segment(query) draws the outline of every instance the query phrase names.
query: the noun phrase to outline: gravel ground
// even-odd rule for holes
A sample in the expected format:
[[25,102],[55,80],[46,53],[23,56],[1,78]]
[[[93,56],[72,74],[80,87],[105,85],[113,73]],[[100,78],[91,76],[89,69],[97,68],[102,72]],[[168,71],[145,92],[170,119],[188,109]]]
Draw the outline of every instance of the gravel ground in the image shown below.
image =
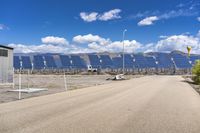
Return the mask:
[[200,95],[200,85],[194,83],[194,81],[193,81],[191,76],[183,76],[183,77],[187,83],[189,83],[193,89],[195,89]]
[[200,133],[200,97],[194,89],[180,76],[146,76],[144,77],[127,80],[96,86],[76,90],[38,97],[2,104],[0,104],[0,133]]
[[[33,93],[23,93],[22,95],[22,99],[39,96],[57,93],[66,91],[65,90],[64,81],[63,75],[31,75],[27,76],[25,73],[23,76],[22,74],[22,89],[30,87],[31,88],[47,88],[48,90],[49,91],[44,91]],[[85,88],[87,87],[100,85],[105,84],[112,82],[112,81],[106,79],[111,77],[113,76],[107,75],[66,75],[67,89],[67,90],[71,90]],[[8,92],[9,90],[13,90],[12,85],[10,86],[0,86],[0,103],[3,103],[18,100],[18,92]],[[15,76],[15,89],[18,89],[18,81],[19,79],[17,73]],[[125,76],[128,78],[137,77],[139,76],[133,76],[129,75],[131,76]]]

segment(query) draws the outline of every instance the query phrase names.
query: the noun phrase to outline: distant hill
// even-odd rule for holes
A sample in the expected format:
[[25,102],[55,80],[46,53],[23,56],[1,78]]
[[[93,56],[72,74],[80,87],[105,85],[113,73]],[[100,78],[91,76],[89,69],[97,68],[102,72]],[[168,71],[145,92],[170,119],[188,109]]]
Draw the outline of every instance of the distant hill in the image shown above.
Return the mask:
[[[175,50],[169,53],[163,52],[155,52],[141,53],[142,52],[138,53],[125,53],[126,54],[141,54],[153,56],[153,55],[157,55],[158,53],[169,54],[173,54],[177,53],[178,54],[186,55],[188,54],[181,51]],[[27,56],[42,55],[62,55],[65,53],[14,53],[15,56]],[[114,56],[118,55],[123,54],[122,52],[113,53],[107,52],[101,52],[99,53],[81,53],[67,54],[64,55],[87,55],[91,54],[102,55],[109,55]],[[194,56],[198,54],[192,54],[190,55],[194,55]]]

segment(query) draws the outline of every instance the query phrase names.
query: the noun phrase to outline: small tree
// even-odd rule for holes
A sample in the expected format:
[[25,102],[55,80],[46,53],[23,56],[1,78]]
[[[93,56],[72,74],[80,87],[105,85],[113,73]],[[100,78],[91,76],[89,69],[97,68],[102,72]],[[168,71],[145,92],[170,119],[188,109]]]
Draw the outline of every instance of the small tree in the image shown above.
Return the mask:
[[200,60],[197,60],[195,63],[194,67],[192,69],[193,79],[196,84],[200,84]]

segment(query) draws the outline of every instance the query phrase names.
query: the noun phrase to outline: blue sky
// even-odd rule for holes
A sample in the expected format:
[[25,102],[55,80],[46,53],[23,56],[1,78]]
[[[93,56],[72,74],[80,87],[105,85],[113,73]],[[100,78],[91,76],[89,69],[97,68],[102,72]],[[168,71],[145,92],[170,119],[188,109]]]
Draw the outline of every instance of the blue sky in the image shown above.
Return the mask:
[[142,51],[168,51],[177,49],[185,51],[180,48],[186,45],[190,45],[197,51],[199,47],[200,13],[200,0],[139,0],[61,0],[0,0],[0,44],[12,46],[16,48],[16,52],[36,52],[37,49],[40,53],[45,47],[55,49],[46,52],[62,52],[66,53],[73,52],[91,52],[95,51],[99,52],[106,51],[116,52],[120,51],[123,30],[127,28],[125,39],[125,43],[127,46],[127,52]]

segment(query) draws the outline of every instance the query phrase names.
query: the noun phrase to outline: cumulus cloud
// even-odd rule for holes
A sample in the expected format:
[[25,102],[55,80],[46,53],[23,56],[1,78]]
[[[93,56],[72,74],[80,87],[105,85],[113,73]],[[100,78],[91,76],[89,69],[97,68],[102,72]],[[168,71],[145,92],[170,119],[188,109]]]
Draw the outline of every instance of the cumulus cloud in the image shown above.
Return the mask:
[[185,52],[187,52],[186,48],[187,46],[191,46],[192,48],[192,52],[195,53],[200,53],[200,39],[197,33],[197,36],[181,35],[174,35],[170,36],[165,39],[158,41],[156,45],[155,46],[156,51],[160,51],[169,52],[175,50],[179,50]]
[[0,24],[0,30],[10,29],[5,25],[3,24]]
[[118,14],[122,11],[119,9],[114,9],[109,11],[108,11],[101,14],[102,13],[93,12],[89,13],[83,12],[80,13],[81,20],[82,19],[86,22],[92,22],[98,20],[102,21],[106,21],[116,19],[118,19],[122,17]]
[[193,35],[183,34],[177,35],[165,36],[161,36],[161,40],[158,41],[154,43],[151,43],[143,45],[138,49],[137,48],[137,52],[138,50],[142,52],[170,52],[176,50],[178,50],[187,53],[187,46],[191,46],[192,48],[192,49],[191,53],[198,54],[200,54],[200,31],[196,34],[198,35],[191,36]]
[[200,29],[197,34],[197,37],[200,38]]
[[97,19],[98,13],[94,12],[90,13],[82,12],[81,11],[80,16],[84,21],[89,22],[96,21]]
[[[178,17],[183,17],[183,16],[185,17],[194,16],[198,15],[198,11],[196,11],[188,9],[180,9],[178,10],[173,10],[166,12],[162,13],[156,12],[151,12],[153,13],[148,12],[140,13],[140,16],[143,17],[149,15],[156,15],[154,16],[150,16],[149,18],[149,16],[145,18],[138,22],[139,27],[140,26],[143,26],[152,25],[154,21],[160,20],[173,18]],[[197,19],[198,21],[198,18]]]
[[[108,52],[122,52],[123,46],[123,42],[121,41],[116,41],[112,42],[104,46],[102,46],[95,42],[88,44],[88,48],[92,49],[97,52],[103,52],[107,51]],[[124,42],[125,50],[126,52],[131,53],[136,52],[134,51],[141,47],[141,44],[138,42],[134,40],[125,40]]]
[[48,37],[41,38],[42,43],[46,44],[59,45],[68,45],[69,44],[68,41],[64,38],[52,36],[46,36]]
[[165,35],[160,35],[159,38],[163,39],[169,37]]
[[[75,43],[86,44],[88,45],[88,48],[93,50],[97,52],[101,52],[105,51],[112,52],[121,52],[123,47],[123,42],[121,41],[111,41],[110,39],[106,39],[97,35],[87,34],[89,35],[79,35],[74,37],[73,40]],[[137,49],[141,47],[141,44],[138,42],[134,40],[126,40],[125,39],[124,44],[126,48],[125,51],[128,52],[132,52]]]
[[139,22],[138,23],[139,26],[143,26],[152,25],[154,21],[156,21],[160,19],[156,16],[150,16],[152,17],[148,17],[144,19]]
[[[63,45],[61,44],[66,44],[66,39],[62,38],[62,39],[59,38],[55,39],[55,37],[53,38],[46,37],[41,39],[43,44],[37,45],[13,44],[15,43],[12,43],[7,45],[14,48],[14,52],[17,53],[63,53],[82,53],[101,52],[106,52],[104,51],[111,52],[121,52],[123,47],[123,42],[121,41],[111,41],[110,39],[106,39],[97,35],[87,34],[89,35],[79,35],[74,37],[73,39],[73,43],[69,43],[68,45]],[[142,47],[142,44],[141,44],[135,40],[125,40],[124,43],[126,52],[136,52],[134,51]]]
[[[107,38],[107,39],[97,35],[87,34],[89,35],[79,35],[74,37],[72,42],[67,45],[55,45],[54,41],[49,42],[43,41],[43,44],[37,45],[13,44],[15,43],[9,44],[9,46],[16,48],[14,49],[15,53],[32,53],[36,52],[45,53],[81,53],[102,52],[122,52],[123,46],[123,42],[121,41],[113,41]],[[153,43],[143,44],[135,40],[125,40],[124,43],[125,47],[125,51],[129,53],[142,52],[170,52],[174,50],[179,50],[185,52],[187,52],[186,46],[191,46],[192,48],[192,53],[200,54],[200,31],[195,35],[185,34],[166,36],[162,36],[159,41]],[[54,42],[54,44],[50,43]]]
[[[129,53],[131,53],[135,52],[141,48],[142,46],[143,45],[135,40],[124,40],[125,51]],[[113,52],[118,51],[116,52],[121,52],[123,48],[123,42],[121,41],[115,41],[113,42],[106,47],[108,49]]]
[[[198,11],[180,9],[178,10],[173,10],[163,13],[162,14],[158,12],[153,12],[151,13],[147,12],[141,13],[140,12],[139,17],[143,17],[146,16],[146,18],[142,19],[138,24],[139,26],[152,25],[154,21],[165,19],[168,19],[177,17],[181,17],[185,16],[183,17],[195,16],[199,14]],[[138,17],[138,13],[136,16],[133,17],[137,18]],[[197,20],[199,21],[200,18],[198,16]],[[150,16],[149,18],[149,15],[156,15],[154,16]]]
[[65,54],[74,53],[88,53],[93,52],[95,51],[88,48],[80,47],[79,47],[75,45],[69,45],[66,47],[65,47],[58,45],[47,44],[33,45],[21,44],[17,44],[11,43],[13,44],[9,44],[7,45],[14,48],[14,52],[17,53],[67,53]]
[[66,47],[57,46],[50,44],[33,45],[18,44],[11,43],[13,44],[11,44],[7,45],[14,48],[14,52],[17,53],[66,53],[68,50],[68,48]]
[[64,53],[80,51],[80,48],[73,45],[69,45],[69,43],[66,38],[51,36],[46,36],[48,37],[41,38],[42,44],[36,45],[19,44],[12,43],[7,45],[14,48],[14,52],[17,53],[33,53],[37,52],[42,53]]
[[194,16],[198,14],[198,11],[196,11],[188,9],[181,9],[177,10],[172,10],[164,13],[160,15],[159,16],[160,19],[168,19],[178,17],[185,17]]
[[118,14],[122,11],[119,9],[114,9],[107,12],[104,12],[103,14],[99,16],[99,20],[106,21],[114,19],[118,19],[122,17]]
[[[184,34],[167,36],[161,36],[161,40],[160,40],[157,42],[153,43],[143,44],[135,40],[126,40],[124,41],[125,47],[125,51],[129,53],[138,52],[170,52],[175,50],[179,50],[185,52],[187,52],[186,46],[191,46],[192,48],[192,53],[200,54],[200,31],[195,35],[193,36],[188,34]],[[121,52],[123,48],[123,42],[121,41],[111,41],[111,40],[105,45],[100,45],[100,42],[98,41],[93,40],[93,41],[88,42],[88,48],[91,49],[95,50],[97,52],[107,51],[110,52]]]
[[4,28],[4,27],[1,23],[0,25],[0,30],[3,30]]
[[[158,20],[163,20],[179,17],[190,17],[192,16],[197,17],[197,21],[198,19],[197,15],[198,16],[200,12],[199,10],[200,6],[200,4],[198,2],[192,1],[191,2],[183,4],[180,4],[176,6],[179,8],[175,8],[175,9],[162,12],[157,10],[153,11],[150,11],[140,12],[134,15],[132,15],[128,18],[132,19],[136,19],[140,18],[141,20],[141,18],[145,19],[150,17],[151,16],[157,16]],[[153,23],[152,21],[152,24],[150,20],[150,24],[148,23],[147,25],[152,25]],[[146,24],[142,25],[143,26]]]
[[197,17],[197,19],[200,23],[200,17]]
[[88,34],[86,35],[79,35],[74,37],[73,40],[75,43],[85,44],[86,43],[91,43],[96,42],[100,44],[101,45],[105,45],[109,43],[110,41],[110,39],[106,39],[101,37],[97,35]]

